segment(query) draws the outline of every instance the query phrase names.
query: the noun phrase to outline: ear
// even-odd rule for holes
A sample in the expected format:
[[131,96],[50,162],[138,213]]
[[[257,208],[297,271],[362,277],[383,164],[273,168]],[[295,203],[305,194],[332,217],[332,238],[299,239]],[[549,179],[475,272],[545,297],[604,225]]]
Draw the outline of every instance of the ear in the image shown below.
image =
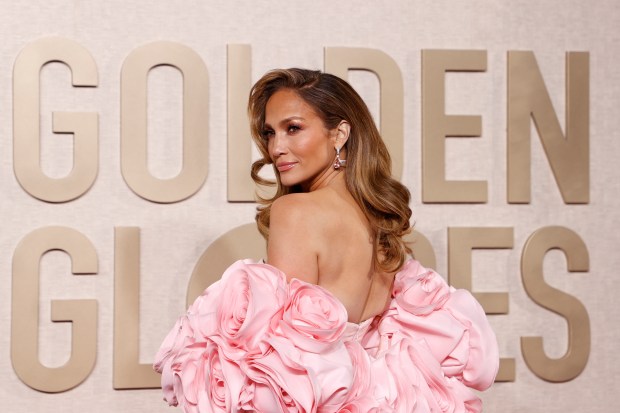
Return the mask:
[[337,126],[334,130],[334,146],[338,148],[343,148],[346,143],[350,135],[350,125],[348,121],[342,120]]

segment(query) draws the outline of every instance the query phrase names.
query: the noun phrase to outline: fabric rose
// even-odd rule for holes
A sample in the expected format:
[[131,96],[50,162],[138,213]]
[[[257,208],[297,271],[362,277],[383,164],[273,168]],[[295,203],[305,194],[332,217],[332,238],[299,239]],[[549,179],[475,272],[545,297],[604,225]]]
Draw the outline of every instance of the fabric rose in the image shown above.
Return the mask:
[[301,364],[306,367],[308,373],[314,383],[316,383],[315,392],[318,396],[319,407],[318,412],[321,413],[335,412],[348,398],[351,391],[356,392],[354,379],[358,366],[353,363],[344,343],[339,341],[320,353],[305,351],[301,350]]
[[218,334],[217,328],[216,309],[220,304],[221,300],[221,292],[225,284],[220,279],[208,287],[190,306],[187,311],[186,316],[188,320],[188,324],[192,327],[194,338],[200,341]]
[[353,402],[349,402],[339,408],[337,412],[338,413],[367,413],[368,409],[358,403]]
[[259,350],[258,346],[271,326],[272,320],[282,309],[286,299],[286,282],[285,275],[273,267],[266,264],[250,264],[242,261],[238,261],[230,267],[223,276],[224,286],[220,294],[221,305],[217,305],[216,316],[217,331],[224,340],[222,344],[230,347],[229,357],[242,357],[246,351],[264,351],[265,349]]
[[388,349],[391,341],[391,334],[384,334],[380,327],[388,317],[389,313],[385,312],[381,318],[376,318],[372,323],[369,329],[364,334],[360,342],[363,347],[370,357],[377,357],[379,353]]
[[479,412],[480,402],[478,398],[458,380],[445,377],[439,364],[433,357],[424,341],[416,341],[406,337],[398,337],[391,348],[373,363],[373,372],[375,376],[382,374],[386,375],[381,384],[376,384],[375,394],[384,397],[384,405],[388,405],[396,412],[415,412],[470,413]]
[[447,413],[467,413],[479,412],[481,408],[481,403],[478,397],[462,383],[454,378],[450,378],[445,376],[439,364],[433,359],[432,355],[424,341],[407,340],[406,350],[414,364],[418,367],[425,383],[433,397],[429,402],[432,411],[433,406],[437,406],[439,411]]
[[499,355],[496,337],[481,306],[467,290],[456,290],[445,305],[445,310],[467,329],[467,333],[454,349],[450,353],[442,363],[446,375],[456,377],[468,386],[478,390],[485,390],[493,384],[499,367]]
[[433,354],[435,360],[441,363],[450,358],[452,353],[466,340],[467,328],[446,310],[441,309],[424,316],[415,315],[405,310],[396,303],[395,302],[380,322],[378,330],[382,350],[391,347],[395,335],[404,335],[412,339],[422,339],[426,341]]
[[196,402],[187,401],[187,396],[191,400],[197,398],[192,394],[191,385],[197,377],[202,377],[202,352],[206,343],[199,343],[187,347],[181,350],[174,358],[170,358],[163,366],[161,383],[165,401],[172,406],[180,406],[187,413],[198,412]]
[[467,385],[480,390],[485,389],[493,383],[499,364],[499,358],[496,339],[482,308],[468,290],[457,290],[448,286],[435,272],[429,272],[417,262],[409,261],[397,276],[394,289],[394,298],[379,324],[378,330],[372,338],[374,343],[380,343],[379,352],[392,346],[393,334],[402,334],[416,340],[423,339],[434,357],[440,364],[445,375],[449,377],[456,377]]
[[371,362],[368,354],[361,344],[355,341],[350,341],[345,343],[353,368],[353,381],[345,401],[337,411],[339,413],[368,413],[371,409],[379,407],[371,392],[372,377],[371,376]]
[[170,405],[179,406],[187,413],[210,412],[229,412],[237,402],[233,396],[239,393],[244,377],[238,365],[224,356],[216,343],[209,340],[207,342],[197,343],[188,346],[179,352],[164,368],[162,374],[162,388],[164,392],[164,398]]
[[423,380],[417,366],[412,361],[406,347],[402,345],[404,341],[400,340],[372,361],[371,369],[373,378],[373,387],[372,392],[374,397],[379,403],[381,409],[397,413],[430,412],[427,400],[431,392],[424,393]]
[[[319,353],[304,350],[297,346],[295,339],[278,335],[269,337],[269,343],[286,369],[278,369],[279,372],[286,371],[290,373],[302,371],[309,379],[312,394],[319,413],[335,412],[349,397],[351,391],[355,392],[354,385],[354,378],[358,367],[367,372],[368,368],[364,370],[361,366],[356,366],[351,358],[344,342],[334,343],[323,351]],[[285,381],[287,385],[282,387],[289,388],[291,384],[301,379],[296,377]],[[288,390],[288,393],[296,400],[300,400],[301,395]],[[257,358],[251,363],[256,364],[264,363],[264,359]],[[296,391],[303,385],[297,384],[293,387]],[[268,355],[273,357],[273,353]]]
[[155,362],[153,366],[154,370],[161,373],[164,365],[168,360],[184,348],[196,342],[193,329],[186,315],[178,318],[174,326],[165,338],[158,351],[155,357]]
[[425,269],[416,261],[410,260],[405,265],[402,271],[396,274],[393,289],[393,296],[400,307],[409,312],[416,315],[426,315],[443,306],[449,297],[450,290],[445,280],[434,271]]
[[481,306],[467,290],[451,290],[450,296],[443,307],[425,316],[417,316],[404,310],[397,305],[390,312],[390,316],[382,320],[379,329],[379,336],[384,337],[390,337],[397,332],[408,336],[414,339],[424,339],[431,353],[440,364],[445,375],[449,377],[455,377],[464,382],[467,386],[480,390],[486,389],[493,383],[499,367],[499,357],[497,343],[495,335]]
[[299,363],[301,354],[292,344],[284,339],[276,337],[272,339],[274,345],[264,354],[243,361],[242,368],[247,377],[241,389],[239,396],[239,409],[244,410],[262,412],[316,412],[321,388],[303,364]]
[[346,310],[342,304],[326,290],[319,286],[304,282],[294,278],[289,284],[288,297],[281,320],[278,326],[278,334],[288,338],[298,347],[306,351],[317,353],[325,351],[343,335],[346,326],[347,316]]

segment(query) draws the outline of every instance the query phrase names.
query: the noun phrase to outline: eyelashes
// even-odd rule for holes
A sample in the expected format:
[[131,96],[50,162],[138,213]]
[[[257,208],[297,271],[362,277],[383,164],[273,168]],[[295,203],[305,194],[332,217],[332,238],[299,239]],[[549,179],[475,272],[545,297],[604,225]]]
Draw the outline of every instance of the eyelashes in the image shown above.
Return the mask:
[[261,132],[261,134],[262,138],[266,140],[273,136],[274,136],[275,132],[273,130],[269,129],[266,129]]
[[[296,134],[297,133],[302,130],[302,126],[295,124],[289,124],[286,128],[287,134],[292,135]],[[274,130],[269,128],[265,128],[261,133],[261,137],[266,140],[275,136],[275,132]]]

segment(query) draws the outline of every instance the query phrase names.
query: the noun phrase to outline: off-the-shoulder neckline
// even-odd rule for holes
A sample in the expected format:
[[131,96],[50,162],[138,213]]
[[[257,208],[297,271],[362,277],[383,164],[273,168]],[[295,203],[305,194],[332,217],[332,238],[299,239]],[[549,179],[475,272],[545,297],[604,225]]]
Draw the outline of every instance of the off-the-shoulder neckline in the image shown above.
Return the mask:
[[[342,306],[347,321],[345,322],[349,325],[355,326],[359,328],[364,327],[378,317],[383,315],[387,309],[380,313],[373,316],[369,318],[356,323],[349,321],[349,314],[347,309],[345,305],[329,290],[327,288],[320,285],[307,282],[294,277],[288,280],[285,273],[276,267],[266,262],[265,259],[261,259],[259,263],[263,264],[275,269],[285,275],[285,279],[287,279],[287,285],[294,279],[305,284],[315,286],[320,288],[332,298]],[[391,297],[393,297],[394,282],[399,274],[406,269],[411,262],[416,260],[412,258],[407,259],[399,270],[395,272],[394,277],[392,281],[391,293]]]

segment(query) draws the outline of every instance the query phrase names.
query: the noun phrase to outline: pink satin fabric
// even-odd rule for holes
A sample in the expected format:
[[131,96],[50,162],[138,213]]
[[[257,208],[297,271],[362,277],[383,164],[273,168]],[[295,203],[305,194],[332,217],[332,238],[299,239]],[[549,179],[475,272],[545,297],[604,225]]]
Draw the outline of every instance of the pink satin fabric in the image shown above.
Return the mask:
[[355,413],[404,412],[480,412],[482,408],[480,400],[471,389],[484,390],[493,383],[499,364],[496,338],[481,307],[468,291],[450,288],[439,275],[411,259],[396,276],[390,306],[383,314],[360,324],[347,323],[347,310],[331,293],[321,287],[295,279],[287,283],[285,274],[270,265],[243,260],[229,267],[218,282],[209,287],[177,322],[165,339],[156,356],[154,369],[162,374],[162,387],[165,400],[189,413],[254,411],[259,412],[346,412]]

